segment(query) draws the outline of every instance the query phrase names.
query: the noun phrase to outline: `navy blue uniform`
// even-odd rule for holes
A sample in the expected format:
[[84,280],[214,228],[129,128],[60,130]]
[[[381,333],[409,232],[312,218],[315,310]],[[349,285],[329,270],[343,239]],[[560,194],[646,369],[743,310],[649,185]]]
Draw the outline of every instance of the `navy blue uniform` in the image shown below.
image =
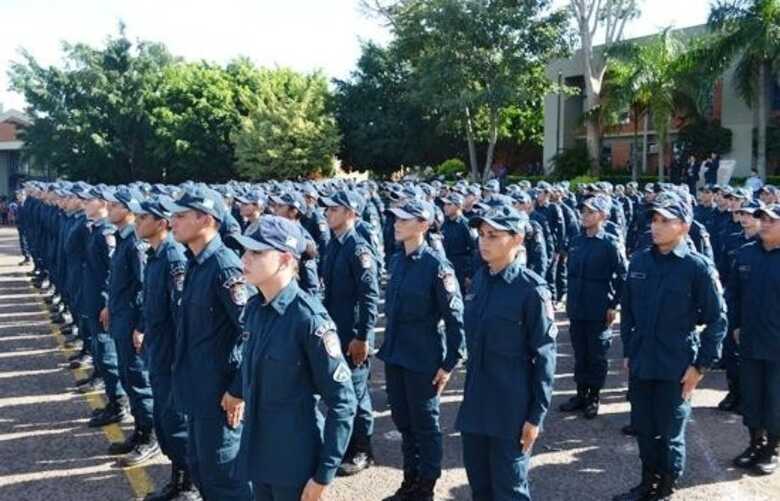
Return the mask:
[[143,271],[148,245],[137,239],[134,225],[128,224],[115,233],[116,248],[111,258],[110,275],[108,294],[108,309],[110,314],[109,331],[116,345],[120,380],[128,396],[132,414],[135,420],[136,429],[147,432],[153,430],[153,401],[148,370],[144,358],[134,348],[132,336],[134,330],[143,331],[142,309],[143,305]]
[[171,234],[155,249],[148,249],[143,290],[143,330],[144,335],[143,348],[148,365],[150,382],[154,401],[153,411],[154,425],[161,450],[171,461],[175,468],[184,468],[186,464],[186,451],[187,433],[186,416],[172,402],[172,368],[174,355],[176,332],[176,313],[184,282],[186,263],[183,246],[174,241]]
[[[457,280],[450,264],[427,244],[423,244],[411,254],[397,253],[393,262],[387,290],[385,311],[387,320],[384,342],[377,355],[385,364],[388,399],[394,424],[402,435],[403,462],[405,471],[428,481],[438,479],[441,473],[442,436],[439,424],[439,397],[432,382],[439,369],[451,372],[462,358],[464,344],[463,321],[463,303]],[[445,322],[443,332],[438,328],[441,320]]]
[[[257,501],[298,501],[306,482],[311,478],[325,486],[332,481],[348,445],[356,409],[356,400],[349,369],[343,356],[336,328],[319,300],[305,293],[293,280],[267,305],[259,294],[247,303],[244,316],[246,339],[241,372],[242,388],[239,394],[245,401],[244,427],[235,472],[239,478],[252,481]],[[328,411],[325,420],[318,406],[319,395]]]
[[[628,277],[622,300],[621,334],[625,357],[629,359],[631,386],[630,398],[632,424],[637,429],[640,455],[644,468],[676,478],[683,474],[685,460],[685,429],[691,410],[690,401],[683,400],[680,381],[689,366],[710,367],[720,354],[721,344],[726,331],[726,310],[717,276],[711,262],[688,247],[687,243],[682,243],[667,255],[660,254],[655,247],[637,252],[631,260]],[[695,327],[701,324],[707,326],[699,334]]]
[[465,280],[472,277],[472,257],[475,251],[475,239],[468,225],[468,220],[461,215],[454,219],[446,218],[442,226],[441,231],[444,239],[443,243],[447,259],[452,263],[457,278],[461,288],[461,290],[465,290]]
[[[353,229],[340,236],[334,236],[329,243],[323,262],[322,278],[325,286],[324,305],[336,325],[341,344],[342,351],[346,353],[349,343],[354,339],[368,342],[370,352],[374,337],[374,330],[378,316],[379,290],[377,278],[377,259],[370,245]],[[353,445],[363,452],[368,448],[374,427],[373,412],[368,385],[370,365],[370,358],[358,368],[348,359],[352,374],[352,381],[357,400],[357,412],[353,432]]]
[[206,499],[233,500],[245,501],[251,498],[250,483],[232,479],[229,475],[238,451],[242,427],[230,428],[220,403],[227,389],[240,387],[240,369],[244,326],[239,318],[250,293],[244,282],[240,260],[234,251],[225,246],[219,236],[215,236],[197,256],[187,251],[188,262],[178,314],[177,333],[172,374],[174,401],[178,409],[188,415],[188,434],[187,459],[194,482]]
[[603,388],[608,366],[607,353],[611,345],[612,335],[611,327],[606,324],[606,314],[608,309],[616,309],[619,304],[627,269],[627,265],[620,241],[602,231],[591,237],[581,234],[574,238],[570,245],[568,259],[568,272],[569,288],[567,302],[567,313],[570,320],[570,334],[575,357],[574,379],[577,384],[589,387],[593,392]]
[[556,329],[550,293],[543,279],[523,266],[519,259],[494,276],[484,266],[475,275],[472,290],[466,297],[464,315],[468,353],[464,398],[458,414],[456,426],[462,433],[464,461],[474,500],[530,500],[527,476],[530,456],[521,451],[520,438],[524,422],[542,426],[551,401],[556,361]]
[[741,247],[737,252],[727,291],[730,327],[739,330],[741,363],[740,368],[740,390],[744,425],[751,429],[765,430],[770,434],[770,441],[780,439],[780,303],[780,249],[767,250],[757,241]]

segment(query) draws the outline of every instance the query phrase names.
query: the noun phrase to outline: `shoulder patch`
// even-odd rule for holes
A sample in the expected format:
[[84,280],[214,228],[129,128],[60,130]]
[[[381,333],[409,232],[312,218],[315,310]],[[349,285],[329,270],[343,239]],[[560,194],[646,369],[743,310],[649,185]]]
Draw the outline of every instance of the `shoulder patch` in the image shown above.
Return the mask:
[[348,381],[351,377],[351,372],[345,363],[341,362],[336,369],[333,374],[333,381],[340,383],[344,383]]
[[315,329],[314,334],[317,337],[323,337],[325,333],[336,329],[335,323],[329,320],[320,325]]
[[231,301],[238,306],[244,306],[248,299],[248,293],[244,277],[241,275],[236,275],[230,278],[222,285],[229,290]]
[[184,263],[172,263],[171,267],[170,272],[171,279],[175,289],[179,292],[183,291],[184,284],[186,276],[186,267]]
[[324,344],[326,351],[331,358],[339,358],[342,354],[341,347],[341,343],[339,338],[335,330],[329,330],[322,335],[323,344]]
[[361,267],[364,269],[370,269],[372,266],[372,257],[371,252],[366,248],[360,247],[356,249],[356,254],[360,263]]
[[112,233],[108,234],[104,232],[105,241],[108,247],[112,249],[116,247],[116,236]]
[[325,233],[329,230],[328,224],[327,221],[323,220],[321,220],[318,224],[318,228],[320,232]]

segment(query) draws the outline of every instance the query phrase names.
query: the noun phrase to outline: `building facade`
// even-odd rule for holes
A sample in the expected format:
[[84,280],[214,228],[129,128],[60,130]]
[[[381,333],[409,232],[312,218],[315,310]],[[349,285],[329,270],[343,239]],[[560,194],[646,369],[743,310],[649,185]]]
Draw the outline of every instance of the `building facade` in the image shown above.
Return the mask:
[[0,196],[7,196],[15,190],[23,180],[30,176],[29,164],[22,155],[23,142],[20,137],[20,131],[32,124],[28,116],[16,110],[9,110],[4,112],[0,110]]
[[[555,60],[547,66],[547,75],[551,80],[580,89],[579,94],[571,96],[554,94],[546,96],[544,103],[544,163],[548,172],[552,167],[552,161],[557,153],[574,147],[585,140],[585,129],[583,125],[583,116],[585,109],[584,65],[581,51],[577,51],[571,58]],[[723,160],[733,160],[735,165],[733,176],[744,177],[749,175],[753,153],[755,120],[754,111],[738,95],[732,82],[734,67],[728,69],[716,84],[708,112],[708,118],[719,121],[722,127],[730,129],[732,133],[732,150],[722,156]],[[640,174],[653,175],[657,173],[658,159],[658,147],[656,134],[648,115],[641,116],[637,123],[627,110],[623,124],[604,132],[602,139],[602,163],[611,166],[613,171],[630,174],[632,159],[638,163]],[[776,78],[769,87],[769,122],[780,121],[780,86]],[[675,120],[670,131],[668,141],[664,149],[667,176],[672,162],[672,154],[679,129],[684,123],[680,120]],[[701,25],[674,32],[683,39],[695,36],[704,32],[707,26]],[[777,174],[780,166],[777,158],[769,158],[767,174]],[[642,37],[631,41],[641,44],[651,37]],[[596,47],[593,52],[598,54],[600,47]]]

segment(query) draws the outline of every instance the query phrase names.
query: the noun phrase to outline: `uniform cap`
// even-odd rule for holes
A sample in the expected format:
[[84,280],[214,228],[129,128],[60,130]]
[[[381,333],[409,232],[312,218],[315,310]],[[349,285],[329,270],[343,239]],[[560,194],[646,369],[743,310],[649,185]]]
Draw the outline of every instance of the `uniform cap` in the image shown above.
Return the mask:
[[502,231],[506,231],[518,234],[525,234],[527,225],[529,224],[529,218],[525,213],[517,210],[510,206],[502,205],[501,206],[491,207],[482,214],[471,219],[469,225],[473,227],[477,227],[485,223],[498,230]]
[[296,258],[300,258],[306,247],[306,242],[300,225],[283,217],[269,215],[261,217],[257,230],[249,235],[237,235],[231,236],[245,249],[253,251],[276,250],[293,254]]

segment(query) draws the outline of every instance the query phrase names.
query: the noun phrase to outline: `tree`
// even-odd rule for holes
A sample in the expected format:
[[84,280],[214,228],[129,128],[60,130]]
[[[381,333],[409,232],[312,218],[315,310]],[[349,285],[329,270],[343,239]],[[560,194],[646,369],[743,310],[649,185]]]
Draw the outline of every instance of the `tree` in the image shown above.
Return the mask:
[[780,0],[720,0],[713,5],[707,24],[718,38],[711,48],[711,60],[717,62],[736,63],[733,84],[742,98],[748,105],[756,110],[757,132],[757,150],[756,167],[761,177],[766,178],[767,127],[769,117],[768,108],[768,83],[773,71],[780,72]]
[[163,45],[140,41],[134,46],[125,36],[124,26],[120,25],[119,34],[108,39],[104,48],[96,49],[83,44],[63,44],[65,63],[63,68],[41,66],[29,52],[20,52],[22,60],[12,63],[9,73],[12,89],[24,95],[28,105],[26,112],[33,117],[33,124],[24,132],[25,155],[35,160],[52,166],[58,174],[95,181],[122,182],[154,175],[156,165],[150,161],[147,149],[153,133],[145,110],[145,100],[163,68],[174,60]]
[[235,146],[238,174],[247,179],[290,178],[329,173],[339,145],[340,137],[335,119],[327,106],[330,99],[327,80],[319,73],[304,75],[285,69],[265,70],[254,107],[247,117],[242,118],[239,128],[232,136]]
[[181,63],[167,66],[160,76],[154,91],[146,99],[150,125],[154,132],[150,153],[160,169],[158,181],[179,182],[192,178],[210,182],[228,179],[234,175],[234,149],[230,136],[240,123],[241,115],[236,104],[237,86],[230,74],[220,67],[205,63]]
[[[570,0],[570,8],[577,25],[585,73],[585,113],[586,141],[593,173],[598,174],[600,168],[601,140],[602,132],[599,121],[596,116],[602,100],[602,84],[610,63],[609,50],[613,45],[622,40],[624,29],[628,21],[639,16],[639,0]],[[604,35],[602,51],[594,52],[595,38],[602,28]]]
[[[466,136],[472,178],[490,175],[496,144],[502,132],[502,113],[510,106],[525,109],[538,106],[540,97],[555,87],[544,75],[545,64],[552,58],[562,56],[569,47],[565,35],[567,16],[561,11],[550,13],[550,2],[546,0],[523,1],[461,0],[402,0],[394,2],[363,2],[367,8],[386,19],[395,37],[393,47],[411,66],[415,74],[412,97],[434,115],[440,117],[445,126]],[[478,165],[476,144],[481,139],[488,143],[483,166]]]
[[335,80],[336,118],[343,135],[339,156],[346,166],[362,170],[368,169],[379,174],[388,174],[403,166],[421,165],[431,160],[430,152],[437,149],[441,143],[448,143],[447,138],[436,136],[436,117],[429,118],[420,104],[412,101],[409,94],[414,78],[411,67],[398,57],[398,52],[366,42],[362,48],[362,54],[349,80]]

